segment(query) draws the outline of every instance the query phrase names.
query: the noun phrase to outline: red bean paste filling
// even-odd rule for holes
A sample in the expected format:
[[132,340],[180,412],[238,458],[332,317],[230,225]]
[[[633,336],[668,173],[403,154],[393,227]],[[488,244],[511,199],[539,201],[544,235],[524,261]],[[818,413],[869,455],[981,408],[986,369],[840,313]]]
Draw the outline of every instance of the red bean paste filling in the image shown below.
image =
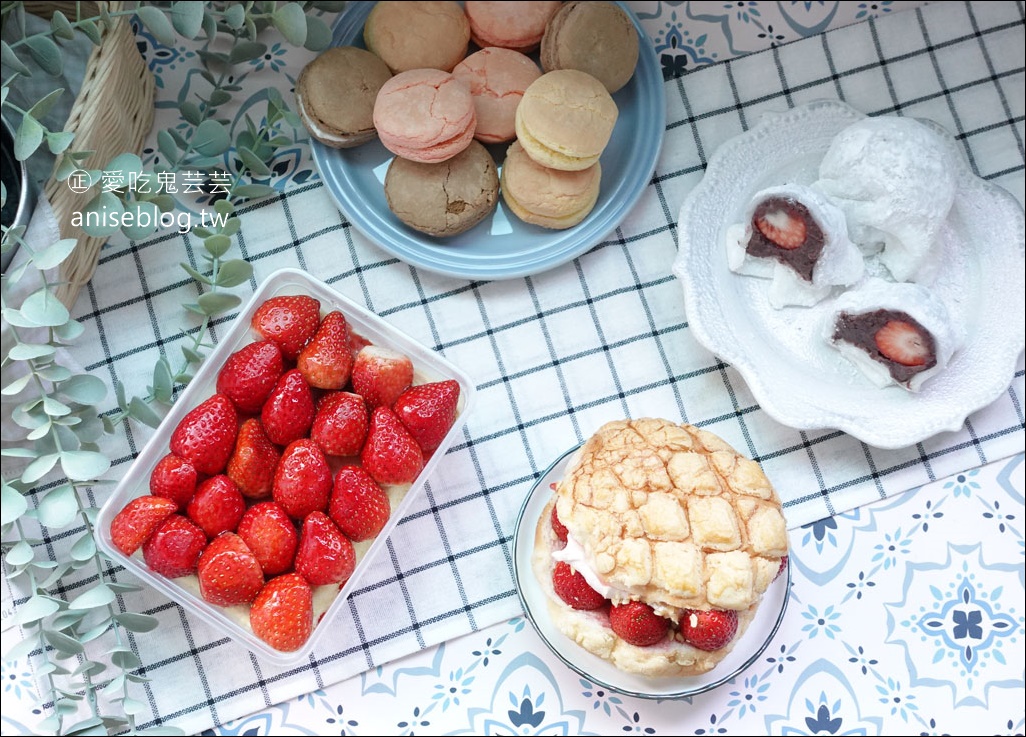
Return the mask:
[[[752,234],[746,246],[746,253],[756,257],[772,258],[790,267],[805,280],[811,282],[814,269],[825,243],[823,231],[805,206],[799,202],[779,197],[769,197],[759,204],[754,211],[751,224]],[[791,216],[801,219],[806,224],[806,239],[799,247],[791,249],[782,248],[764,236],[756,225],[756,221],[768,212],[781,209],[786,210]]]
[[[936,346],[932,334],[907,313],[894,310],[880,309],[875,311],[858,314],[841,312],[835,323],[834,340],[843,340],[863,350],[872,358],[886,367],[894,380],[899,383],[906,383],[917,374],[936,366]],[[911,325],[919,332],[928,351],[926,361],[920,366],[907,366],[889,359],[880,352],[876,344],[875,335],[887,323],[895,320],[905,322]]]

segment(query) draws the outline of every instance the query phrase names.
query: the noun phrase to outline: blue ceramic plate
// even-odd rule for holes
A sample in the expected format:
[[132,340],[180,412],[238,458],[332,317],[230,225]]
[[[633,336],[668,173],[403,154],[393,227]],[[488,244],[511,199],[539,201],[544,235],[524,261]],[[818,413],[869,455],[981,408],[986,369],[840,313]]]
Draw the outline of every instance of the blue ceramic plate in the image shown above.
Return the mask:
[[[635,17],[631,14],[641,39],[642,52],[633,79],[613,96],[620,112],[607,150],[601,156],[602,182],[599,198],[593,211],[581,224],[567,230],[550,230],[524,223],[507,210],[500,197],[494,214],[467,232],[447,238],[432,238],[403,224],[389,211],[382,183],[392,156],[377,140],[356,148],[336,150],[311,140],[313,157],[328,190],[340,210],[363,235],[396,258],[423,269],[455,277],[486,280],[513,278],[542,272],[579,256],[603,240],[628,214],[652,177],[665,130],[665,103],[661,71],[652,47]],[[363,46],[362,26],[374,3],[352,2],[333,28],[333,45]],[[501,144],[491,149],[500,163],[507,144]]]
[[751,623],[729,654],[712,670],[700,676],[652,678],[621,671],[609,662],[587,651],[561,632],[553,622],[549,612],[547,595],[535,577],[531,560],[534,549],[537,524],[553,492],[551,486],[561,480],[572,455],[579,448],[575,447],[565,452],[543,473],[527,495],[518,517],[513,546],[515,579],[519,597],[526,615],[543,641],[563,663],[594,684],[631,696],[653,699],[685,698],[711,690],[729,681],[751,666],[763,653],[774,637],[784,617],[790,586],[790,564],[783,575],[770,585]]

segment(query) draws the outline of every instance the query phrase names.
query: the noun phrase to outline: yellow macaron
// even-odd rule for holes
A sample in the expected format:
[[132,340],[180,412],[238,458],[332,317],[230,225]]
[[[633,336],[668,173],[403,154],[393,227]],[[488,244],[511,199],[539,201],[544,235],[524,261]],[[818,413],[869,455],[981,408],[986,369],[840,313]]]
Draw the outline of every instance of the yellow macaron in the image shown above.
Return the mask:
[[542,166],[565,171],[585,170],[596,163],[608,143],[618,116],[618,108],[603,84],[589,74],[571,68],[544,73],[528,87],[516,111],[515,126],[517,137],[527,155]]
[[601,165],[597,163],[586,169],[575,171],[557,170],[541,166],[527,155],[519,142],[515,141],[508,149],[502,168],[500,184],[504,202],[513,214],[525,222],[552,229],[566,229],[578,224],[593,210],[599,194],[601,177]]

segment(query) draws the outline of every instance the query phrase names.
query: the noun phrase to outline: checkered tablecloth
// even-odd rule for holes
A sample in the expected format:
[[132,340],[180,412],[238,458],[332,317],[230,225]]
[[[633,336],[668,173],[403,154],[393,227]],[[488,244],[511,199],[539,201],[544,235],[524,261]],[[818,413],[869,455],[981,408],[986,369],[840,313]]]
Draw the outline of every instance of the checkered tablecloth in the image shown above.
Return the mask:
[[[1023,17],[1021,3],[941,3],[849,27],[704,69],[667,82],[666,136],[656,173],[638,205],[616,231],[583,257],[548,272],[511,281],[469,282],[413,269],[370,244],[336,211],[321,184],[302,186],[244,210],[238,248],[256,270],[251,286],[284,265],[303,268],[461,366],[478,385],[477,408],[409,515],[400,522],[381,556],[309,662],[287,671],[271,667],[155,591],[124,595],[126,607],[158,616],[161,628],[133,638],[149,677],[140,727],[170,721],[192,733],[348,677],[386,661],[520,613],[512,575],[511,540],[518,510],[533,482],[550,463],[609,419],[658,415],[710,429],[761,462],[780,491],[792,528],[1024,450],[1023,360],[1008,390],[995,404],[971,416],[964,428],[898,451],[877,451],[838,431],[796,432],[775,422],[759,410],[739,375],[698,345],[689,333],[680,284],[671,276],[678,209],[718,145],[755,123],[760,111],[781,110],[813,99],[838,98],[869,114],[901,114],[934,119],[955,133],[978,174],[1023,198]],[[194,300],[197,289],[177,265],[184,260],[196,267],[199,243],[174,232],[144,242],[106,247],[94,278],[79,300],[74,314],[87,328],[74,357],[92,373],[130,387],[144,387],[157,357],[176,354],[184,302]],[[120,476],[152,431],[127,424],[115,440],[113,477]],[[59,557],[62,540],[46,541]]]

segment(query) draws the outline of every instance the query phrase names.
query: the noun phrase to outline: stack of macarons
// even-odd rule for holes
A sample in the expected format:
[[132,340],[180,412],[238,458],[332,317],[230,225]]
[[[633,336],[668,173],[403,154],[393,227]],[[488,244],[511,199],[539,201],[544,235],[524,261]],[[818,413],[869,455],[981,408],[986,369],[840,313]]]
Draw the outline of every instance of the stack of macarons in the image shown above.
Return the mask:
[[[317,57],[302,71],[296,85],[297,108],[311,136],[325,145],[345,149],[377,138],[394,156],[384,181],[386,199],[393,214],[410,228],[437,237],[456,235],[481,222],[495,208],[501,187],[496,160],[502,161],[502,191],[507,206],[520,220],[549,228],[568,228],[582,221],[593,208],[598,196],[601,171],[598,161],[612,133],[619,111],[610,95],[629,81],[638,57],[638,35],[627,13],[613,2],[451,2],[378,2],[371,10],[362,30],[366,49],[351,47],[333,48]],[[541,68],[527,53],[539,52]]]

